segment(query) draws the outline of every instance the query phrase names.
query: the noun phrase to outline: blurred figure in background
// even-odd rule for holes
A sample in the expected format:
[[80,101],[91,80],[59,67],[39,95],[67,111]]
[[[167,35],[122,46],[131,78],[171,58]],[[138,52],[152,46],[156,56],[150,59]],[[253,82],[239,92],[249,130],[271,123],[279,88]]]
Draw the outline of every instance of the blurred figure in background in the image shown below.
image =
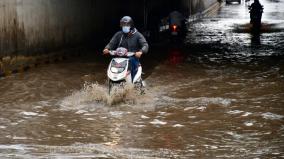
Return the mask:
[[250,19],[250,23],[251,23],[253,28],[252,28],[253,30],[251,31],[259,31],[261,26],[261,20],[263,11],[263,7],[260,3],[259,0],[254,0],[254,1],[249,7]]

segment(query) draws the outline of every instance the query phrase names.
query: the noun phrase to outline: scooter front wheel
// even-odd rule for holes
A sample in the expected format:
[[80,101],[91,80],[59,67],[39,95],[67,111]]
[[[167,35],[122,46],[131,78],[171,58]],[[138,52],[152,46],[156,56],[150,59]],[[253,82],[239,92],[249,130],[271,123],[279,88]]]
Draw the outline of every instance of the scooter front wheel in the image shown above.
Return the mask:
[[113,89],[119,88],[123,88],[125,85],[125,81],[123,80],[124,81],[120,81],[116,82],[118,81],[113,81],[109,79],[108,82],[108,91],[109,95],[110,95]]
[[108,91],[109,95],[110,95],[112,87],[113,87],[113,83],[109,78],[108,83]]

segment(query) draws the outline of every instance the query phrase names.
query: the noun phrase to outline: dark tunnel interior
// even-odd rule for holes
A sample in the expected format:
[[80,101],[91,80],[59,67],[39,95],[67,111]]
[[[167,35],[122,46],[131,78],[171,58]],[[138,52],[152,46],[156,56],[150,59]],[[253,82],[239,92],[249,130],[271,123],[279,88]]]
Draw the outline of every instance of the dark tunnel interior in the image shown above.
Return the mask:
[[73,0],[62,0],[58,1],[54,0],[37,1],[27,0],[6,0],[0,2],[0,23],[0,31],[1,35],[0,48],[0,56],[3,57],[7,55],[20,54],[24,54],[31,55],[42,52],[47,53],[51,51],[62,49],[70,47],[74,47],[92,42],[101,47],[102,45],[106,43],[119,28],[119,21],[122,16],[127,15],[131,16],[135,20],[135,25],[138,29],[142,33],[156,29],[160,26],[161,19],[167,17],[171,10],[177,9],[187,17],[202,9],[208,8],[211,4],[216,3],[216,0],[207,0],[206,2],[195,0],[157,0],[153,1],[147,0],[136,1],[128,0],[121,0],[117,1],[111,0],[85,0],[81,1]]

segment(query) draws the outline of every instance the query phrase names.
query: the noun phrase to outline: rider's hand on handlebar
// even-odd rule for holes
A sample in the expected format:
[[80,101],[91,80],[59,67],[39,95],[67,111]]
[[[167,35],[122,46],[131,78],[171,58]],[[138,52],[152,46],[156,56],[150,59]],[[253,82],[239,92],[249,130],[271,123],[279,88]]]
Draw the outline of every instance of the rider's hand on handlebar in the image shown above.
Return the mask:
[[104,49],[103,52],[104,55],[109,54],[109,50],[108,49]]
[[135,55],[136,58],[140,58],[141,57],[143,53],[140,51],[138,52],[136,52]]

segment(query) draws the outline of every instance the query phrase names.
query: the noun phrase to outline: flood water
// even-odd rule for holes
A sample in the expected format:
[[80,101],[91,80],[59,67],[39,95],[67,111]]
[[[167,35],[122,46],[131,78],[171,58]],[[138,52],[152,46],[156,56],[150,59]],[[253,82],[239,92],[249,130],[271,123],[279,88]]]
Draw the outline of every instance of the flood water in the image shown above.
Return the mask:
[[136,95],[134,90],[130,88],[123,89],[111,96],[107,95],[106,70],[110,57],[94,56],[95,52],[85,50],[86,55],[69,59],[59,63],[41,66],[22,74],[16,74],[0,79],[0,158],[118,158],[185,158],[284,158],[284,26],[283,11],[284,2],[263,0],[264,9],[263,22],[269,30],[256,37],[247,32],[248,18],[247,7],[244,3],[240,5],[236,4],[226,5],[213,17],[209,17],[190,25],[188,34],[182,45],[171,45],[167,42],[152,45],[149,55],[143,57],[142,62],[147,91],[145,95]]

